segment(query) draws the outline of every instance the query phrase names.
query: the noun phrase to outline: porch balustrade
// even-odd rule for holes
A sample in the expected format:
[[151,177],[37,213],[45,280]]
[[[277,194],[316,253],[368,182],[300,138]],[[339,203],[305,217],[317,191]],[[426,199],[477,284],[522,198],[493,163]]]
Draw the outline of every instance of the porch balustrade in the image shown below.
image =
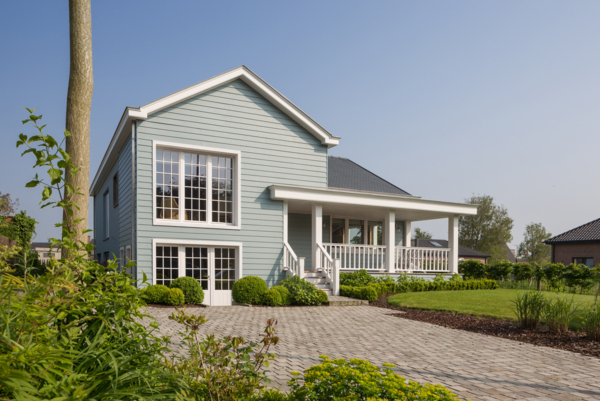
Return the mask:
[[449,264],[450,248],[409,247],[398,246],[395,250],[395,268],[396,272],[406,272],[410,273],[414,272],[445,273],[449,271]]
[[351,244],[329,243],[324,243],[323,246],[329,255],[334,259],[340,259],[340,268],[343,270],[361,270],[359,269],[386,271],[385,258],[387,245],[365,245]]
[[284,271],[289,271],[292,276],[299,274],[299,264],[300,266],[299,260],[297,256],[291,247],[287,242],[284,242],[283,255],[283,261]]

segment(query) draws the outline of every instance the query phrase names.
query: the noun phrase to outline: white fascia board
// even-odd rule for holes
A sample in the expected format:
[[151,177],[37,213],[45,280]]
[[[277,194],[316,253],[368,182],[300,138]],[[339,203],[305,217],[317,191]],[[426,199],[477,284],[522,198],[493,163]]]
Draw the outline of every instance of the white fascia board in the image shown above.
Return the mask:
[[476,215],[477,211],[478,205],[444,202],[429,200],[425,200],[412,197],[405,197],[375,193],[369,194],[370,193],[322,189],[274,185],[269,187],[272,200],[290,200],[349,205],[367,206],[394,209],[402,209],[437,212],[458,215]]
[[270,101],[286,114],[302,126],[312,134],[321,140],[321,143],[332,147],[339,144],[339,137],[334,137],[327,131],[280,93],[268,84],[244,65],[234,69],[184,89],[169,95],[140,107],[142,118],[180,102],[228,83],[236,79],[241,79],[247,84]]

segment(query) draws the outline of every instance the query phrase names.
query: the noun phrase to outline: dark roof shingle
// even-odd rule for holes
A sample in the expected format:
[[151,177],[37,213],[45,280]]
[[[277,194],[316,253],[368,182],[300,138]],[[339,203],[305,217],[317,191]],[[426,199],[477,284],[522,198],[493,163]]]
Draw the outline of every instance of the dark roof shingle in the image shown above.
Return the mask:
[[[438,248],[434,243],[438,243],[442,246],[439,248],[448,248],[449,246],[447,240],[429,239],[420,239],[416,240],[412,240],[413,246],[420,247],[425,247]],[[492,256],[486,253],[463,246],[459,244],[459,248],[458,257],[477,257],[488,258]]]
[[346,189],[353,190],[412,196],[409,193],[392,184],[352,161],[346,158],[330,156],[328,158],[328,187],[333,188]]
[[545,241],[545,243],[549,244],[569,242],[577,242],[600,241],[600,218],[592,221],[568,231],[551,238]]

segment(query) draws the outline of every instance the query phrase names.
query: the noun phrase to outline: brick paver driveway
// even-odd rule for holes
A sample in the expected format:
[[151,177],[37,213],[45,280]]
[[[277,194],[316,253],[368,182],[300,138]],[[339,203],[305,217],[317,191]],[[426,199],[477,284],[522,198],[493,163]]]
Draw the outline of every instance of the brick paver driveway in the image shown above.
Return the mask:
[[[270,308],[233,306],[193,309],[193,313],[206,315],[210,320],[201,329],[206,333],[214,333],[220,336],[235,335],[255,340],[263,330],[267,319],[273,317],[279,320],[277,328],[281,343],[273,350],[280,356],[270,368],[274,385],[284,387],[293,370],[300,371],[317,363],[319,355],[325,354],[332,358],[362,358],[380,366],[384,362],[394,363],[399,374],[413,381],[443,384],[462,396],[474,400],[600,400],[600,360],[565,351],[531,345],[494,337],[444,328],[439,326],[389,316],[389,310],[367,306]],[[173,309],[148,308],[148,312],[156,318],[164,334],[176,334],[178,326],[167,319]]]

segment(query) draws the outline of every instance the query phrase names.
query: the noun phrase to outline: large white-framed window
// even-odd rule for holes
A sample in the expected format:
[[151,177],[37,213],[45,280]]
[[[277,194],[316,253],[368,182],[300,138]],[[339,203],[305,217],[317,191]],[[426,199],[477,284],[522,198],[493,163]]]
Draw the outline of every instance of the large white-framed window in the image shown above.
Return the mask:
[[153,141],[153,224],[158,225],[208,227],[216,228],[241,229],[241,152],[232,150],[159,141]]
[[109,238],[109,219],[110,205],[109,190],[107,189],[103,196],[103,205],[104,213],[103,226],[104,238],[105,240]]

